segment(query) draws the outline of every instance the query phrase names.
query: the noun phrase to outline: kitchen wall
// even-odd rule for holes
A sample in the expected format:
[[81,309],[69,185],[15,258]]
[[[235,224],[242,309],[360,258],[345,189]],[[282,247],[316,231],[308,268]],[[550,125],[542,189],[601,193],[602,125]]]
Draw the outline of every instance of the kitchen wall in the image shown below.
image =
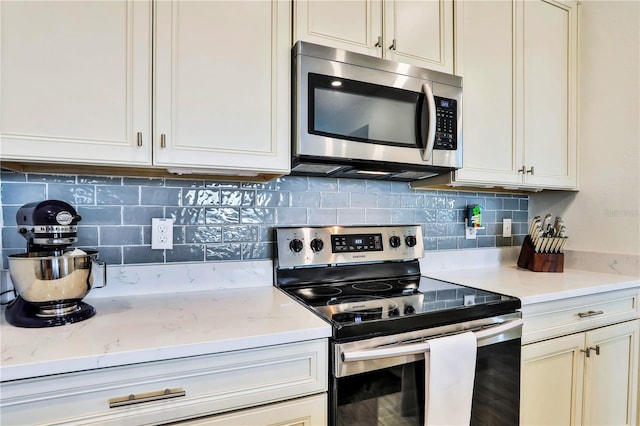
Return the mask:
[[[468,249],[514,245],[520,246],[527,231],[528,195],[425,190],[412,190],[407,183],[367,180],[285,177],[266,183],[250,183],[192,180],[26,174],[4,171],[0,174],[2,197],[2,244],[3,268],[7,268],[7,255],[24,251],[25,241],[17,232],[15,216],[18,207],[28,202],[49,199],[59,199],[72,203],[82,217],[79,229],[78,247],[99,249],[101,258],[112,264],[136,264],[217,261],[245,261],[273,258],[273,227],[293,225],[362,224],[422,224],[426,250]],[[150,223],[152,217],[166,217],[175,219],[173,250],[150,250]],[[483,218],[485,225],[474,241],[465,239],[466,206],[479,203],[485,207]],[[513,218],[513,237],[502,238],[502,218]]]
[[562,193],[544,193],[531,196],[531,215],[542,214],[548,211],[562,216],[570,232],[567,249],[597,252],[619,253],[640,256],[640,16],[640,3],[628,1],[589,1],[582,1],[579,10],[580,39],[579,62],[580,71],[579,136],[579,164],[580,192],[572,194]]

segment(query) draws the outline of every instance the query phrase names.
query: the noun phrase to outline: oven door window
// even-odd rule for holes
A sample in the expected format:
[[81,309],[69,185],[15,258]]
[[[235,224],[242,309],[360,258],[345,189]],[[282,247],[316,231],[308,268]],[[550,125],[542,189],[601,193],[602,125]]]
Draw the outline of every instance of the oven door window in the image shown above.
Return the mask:
[[406,90],[311,73],[308,76],[309,88],[309,114],[308,133],[317,135],[362,142],[416,148],[423,148],[426,114],[421,113],[426,106],[423,94]]
[[424,362],[416,362],[385,369],[337,379],[337,426],[405,425],[424,425]]
[[[393,367],[336,379],[332,386],[333,424],[344,426],[402,425],[424,425],[424,360]],[[478,348],[472,407],[471,425],[483,425],[510,426],[519,424],[520,352],[520,338],[508,341]]]

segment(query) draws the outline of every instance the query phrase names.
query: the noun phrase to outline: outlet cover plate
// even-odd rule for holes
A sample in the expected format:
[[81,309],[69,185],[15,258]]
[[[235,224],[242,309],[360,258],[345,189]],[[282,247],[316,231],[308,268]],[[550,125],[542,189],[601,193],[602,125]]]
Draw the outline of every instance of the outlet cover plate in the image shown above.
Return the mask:
[[157,218],[152,218],[151,247],[153,249],[173,249],[173,219]]

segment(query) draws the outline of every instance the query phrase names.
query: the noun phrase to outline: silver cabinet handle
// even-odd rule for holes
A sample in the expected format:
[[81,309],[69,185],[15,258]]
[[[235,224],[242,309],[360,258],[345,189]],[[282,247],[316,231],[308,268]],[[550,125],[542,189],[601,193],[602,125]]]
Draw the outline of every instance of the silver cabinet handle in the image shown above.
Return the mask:
[[524,165],[519,169],[516,171],[519,173],[525,174],[526,171],[526,167]]
[[578,313],[578,316],[581,318],[585,318],[600,315],[604,314],[604,311],[596,311],[590,310],[586,312],[582,312]]
[[394,52],[397,48],[396,39],[393,39],[391,46],[389,46],[390,51],[391,50],[394,50]]
[[378,36],[377,41],[374,46],[375,47],[382,47],[382,36]]
[[598,345],[593,346],[595,347],[588,347],[585,349],[581,349],[580,352],[582,352],[586,354],[586,357],[590,357],[590,355],[591,351],[595,351],[596,355],[600,355],[600,346]]
[[186,392],[180,388],[174,389],[166,389],[162,391],[153,392],[137,395],[133,394],[123,397],[114,398],[109,400],[109,408],[114,408],[149,402],[162,400],[186,396]]
[[166,148],[166,136],[165,134],[161,134],[160,139],[160,144],[161,148]]
[[142,132],[137,132],[137,146],[140,147],[143,145],[142,136]]
[[534,168],[533,166],[528,170],[526,170],[526,171],[527,174],[531,173],[529,174],[534,175]]
[[[428,341],[418,343],[394,345],[390,347],[367,349],[341,353],[341,357],[344,362],[351,362],[392,357],[409,355],[423,353],[430,350],[430,345]],[[523,322],[520,318],[515,320],[509,321],[492,327],[474,332],[478,342],[504,333],[508,331],[522,326]]]

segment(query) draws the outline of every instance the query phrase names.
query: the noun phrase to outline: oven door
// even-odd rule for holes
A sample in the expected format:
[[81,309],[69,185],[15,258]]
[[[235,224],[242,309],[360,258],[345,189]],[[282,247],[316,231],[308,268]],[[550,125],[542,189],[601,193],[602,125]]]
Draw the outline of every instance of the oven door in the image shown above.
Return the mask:
[[427,339],[446,334],[474,330],[478,338],[478,345],[472,407],[471,425],[519,425],[519,408],[521,333],[522,322],[519,313],[499,317],[421,331],[417,332],[343,344],[334,344],[333,375],[330,388],[330,417],[333,425],[424,425],[424,404],[425,376],[424,353],[428,348]]

